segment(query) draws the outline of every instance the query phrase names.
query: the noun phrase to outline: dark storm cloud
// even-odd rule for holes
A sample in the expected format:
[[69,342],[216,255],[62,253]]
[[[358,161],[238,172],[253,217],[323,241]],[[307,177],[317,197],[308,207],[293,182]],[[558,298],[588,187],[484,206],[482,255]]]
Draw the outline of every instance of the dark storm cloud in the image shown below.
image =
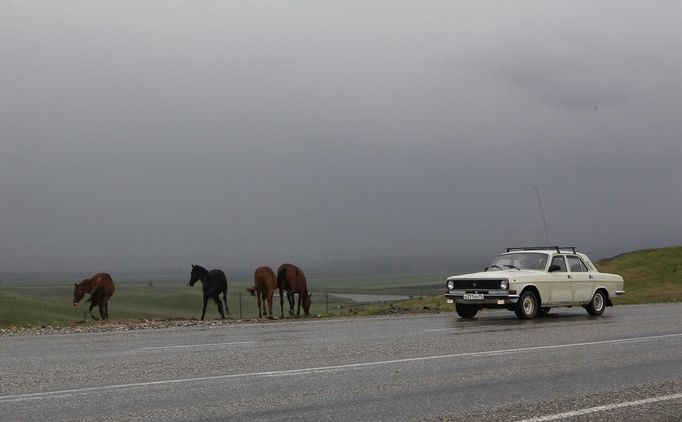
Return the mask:
[[534,187],[540,188],[553,243],[571,243],[601,255],[637,248],[680,243],[682,200],[680,93],[680,57],[679,4],[662,2],[655,7],[619,2],[502,3],[324,2],[121,2],[3,3],[0,18],[0,239],[0,270],[176,269],[194,263],[245,268],[290,260],[305,262],[339,259],[493,253],[507,245],[545,243]]

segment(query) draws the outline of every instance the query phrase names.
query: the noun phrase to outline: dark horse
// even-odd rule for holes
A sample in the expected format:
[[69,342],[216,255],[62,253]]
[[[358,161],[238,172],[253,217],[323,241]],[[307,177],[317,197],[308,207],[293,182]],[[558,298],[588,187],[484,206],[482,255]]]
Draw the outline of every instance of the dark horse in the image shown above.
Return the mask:
[[[228,286],[226,277],[224,272],[218,269],[213,269],[209,271],[202,267],[197,265],[192,265],[191,277],[188,285],[193,287],[197,280],[202,282],[203,298],[203,306],[201,320],[204,320],[208,299],[211,298],[217,304],[218,310],[221,315],[222,319],[225,319],[225,313],[229,311],[227,304],[227,294]],[[223,304],[220,300],[219,294],[222,293],[225,306],[225,312],[223,311]]]
[[[272,295],[277,287],[277,277],[275,277],[275,272],[269,267],[258,267],[253,275],[253,286],[247,289],[252,296],[256,296],[258,300],[258,318],[263,318],[264,313],[269,319],[273,319],[272,310]],[[265,308],[265,299],[268,299],[268,307],[270,310],[270,315],[268,315],[268,310],[261,311],[262,308]]]
[[108,301],[112,296],[115,290],[114,283],[110,275],[106,273],[98,273],[89,279],[85,279],[80,283],[75,283],[74,291],[73,306],[77,306],[87,292],[91,296],[87,301],[91,302],[89,309],[90,314],[93,319],[97,319],[92,314],[92,310],[95,306],[99,306],[99,312],[102,320],[108,320]]
[[311,296],[313,295],[308,293],[306,279],[302,270],[298,267],[292,264],[285,263],[278,268],[277,279],[280,296],[281,312],[283,318],[283,290],[287,291],[287,298],[290,306],[289,315],[293,315],[294,301],[294,295],[298,294],[297,316],[300,315],[301,303],[302,301],[305,315],[309,315],[309,310],[311,303]]

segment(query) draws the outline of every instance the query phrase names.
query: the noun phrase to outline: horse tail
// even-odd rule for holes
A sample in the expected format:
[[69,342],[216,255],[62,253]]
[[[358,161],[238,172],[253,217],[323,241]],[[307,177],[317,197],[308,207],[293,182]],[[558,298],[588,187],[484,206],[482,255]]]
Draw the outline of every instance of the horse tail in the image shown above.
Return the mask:
[[254,286],[246,289],[252,296],[255,296],[255,291],[258,289]]
[[285,265],[283,265],[278,269],[277,278],[277,284],[279,289],[283,289],[286,279],[286,271],[287,269]]

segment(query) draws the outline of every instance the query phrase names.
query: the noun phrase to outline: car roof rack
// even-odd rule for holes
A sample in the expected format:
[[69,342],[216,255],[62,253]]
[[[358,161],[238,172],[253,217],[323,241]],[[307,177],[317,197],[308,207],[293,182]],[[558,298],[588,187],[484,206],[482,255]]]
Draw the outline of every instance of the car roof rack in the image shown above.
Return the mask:
[[539,247],[510,247],[506,248],[507,253],[508,252],[519,250],[517,251],[538,250],[556,250],[557,253],[561,253],[561,250],[571,250],[575,255],[576,251],[576,246],[566,246],[562,247],[558,246],[543,246]]

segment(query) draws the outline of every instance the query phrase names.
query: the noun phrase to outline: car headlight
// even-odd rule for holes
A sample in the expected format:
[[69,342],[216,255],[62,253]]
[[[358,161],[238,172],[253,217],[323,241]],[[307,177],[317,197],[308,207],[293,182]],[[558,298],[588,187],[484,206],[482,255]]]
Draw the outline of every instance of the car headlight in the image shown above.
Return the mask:
[[452,280],[448,280],[446,284],[447,288],[450,290],[454,289],[455,285],[455,282]]
[[500,284],[500,288],[504,290],[508,289],[509,285],[509,284],[508,280],[502,280]]

